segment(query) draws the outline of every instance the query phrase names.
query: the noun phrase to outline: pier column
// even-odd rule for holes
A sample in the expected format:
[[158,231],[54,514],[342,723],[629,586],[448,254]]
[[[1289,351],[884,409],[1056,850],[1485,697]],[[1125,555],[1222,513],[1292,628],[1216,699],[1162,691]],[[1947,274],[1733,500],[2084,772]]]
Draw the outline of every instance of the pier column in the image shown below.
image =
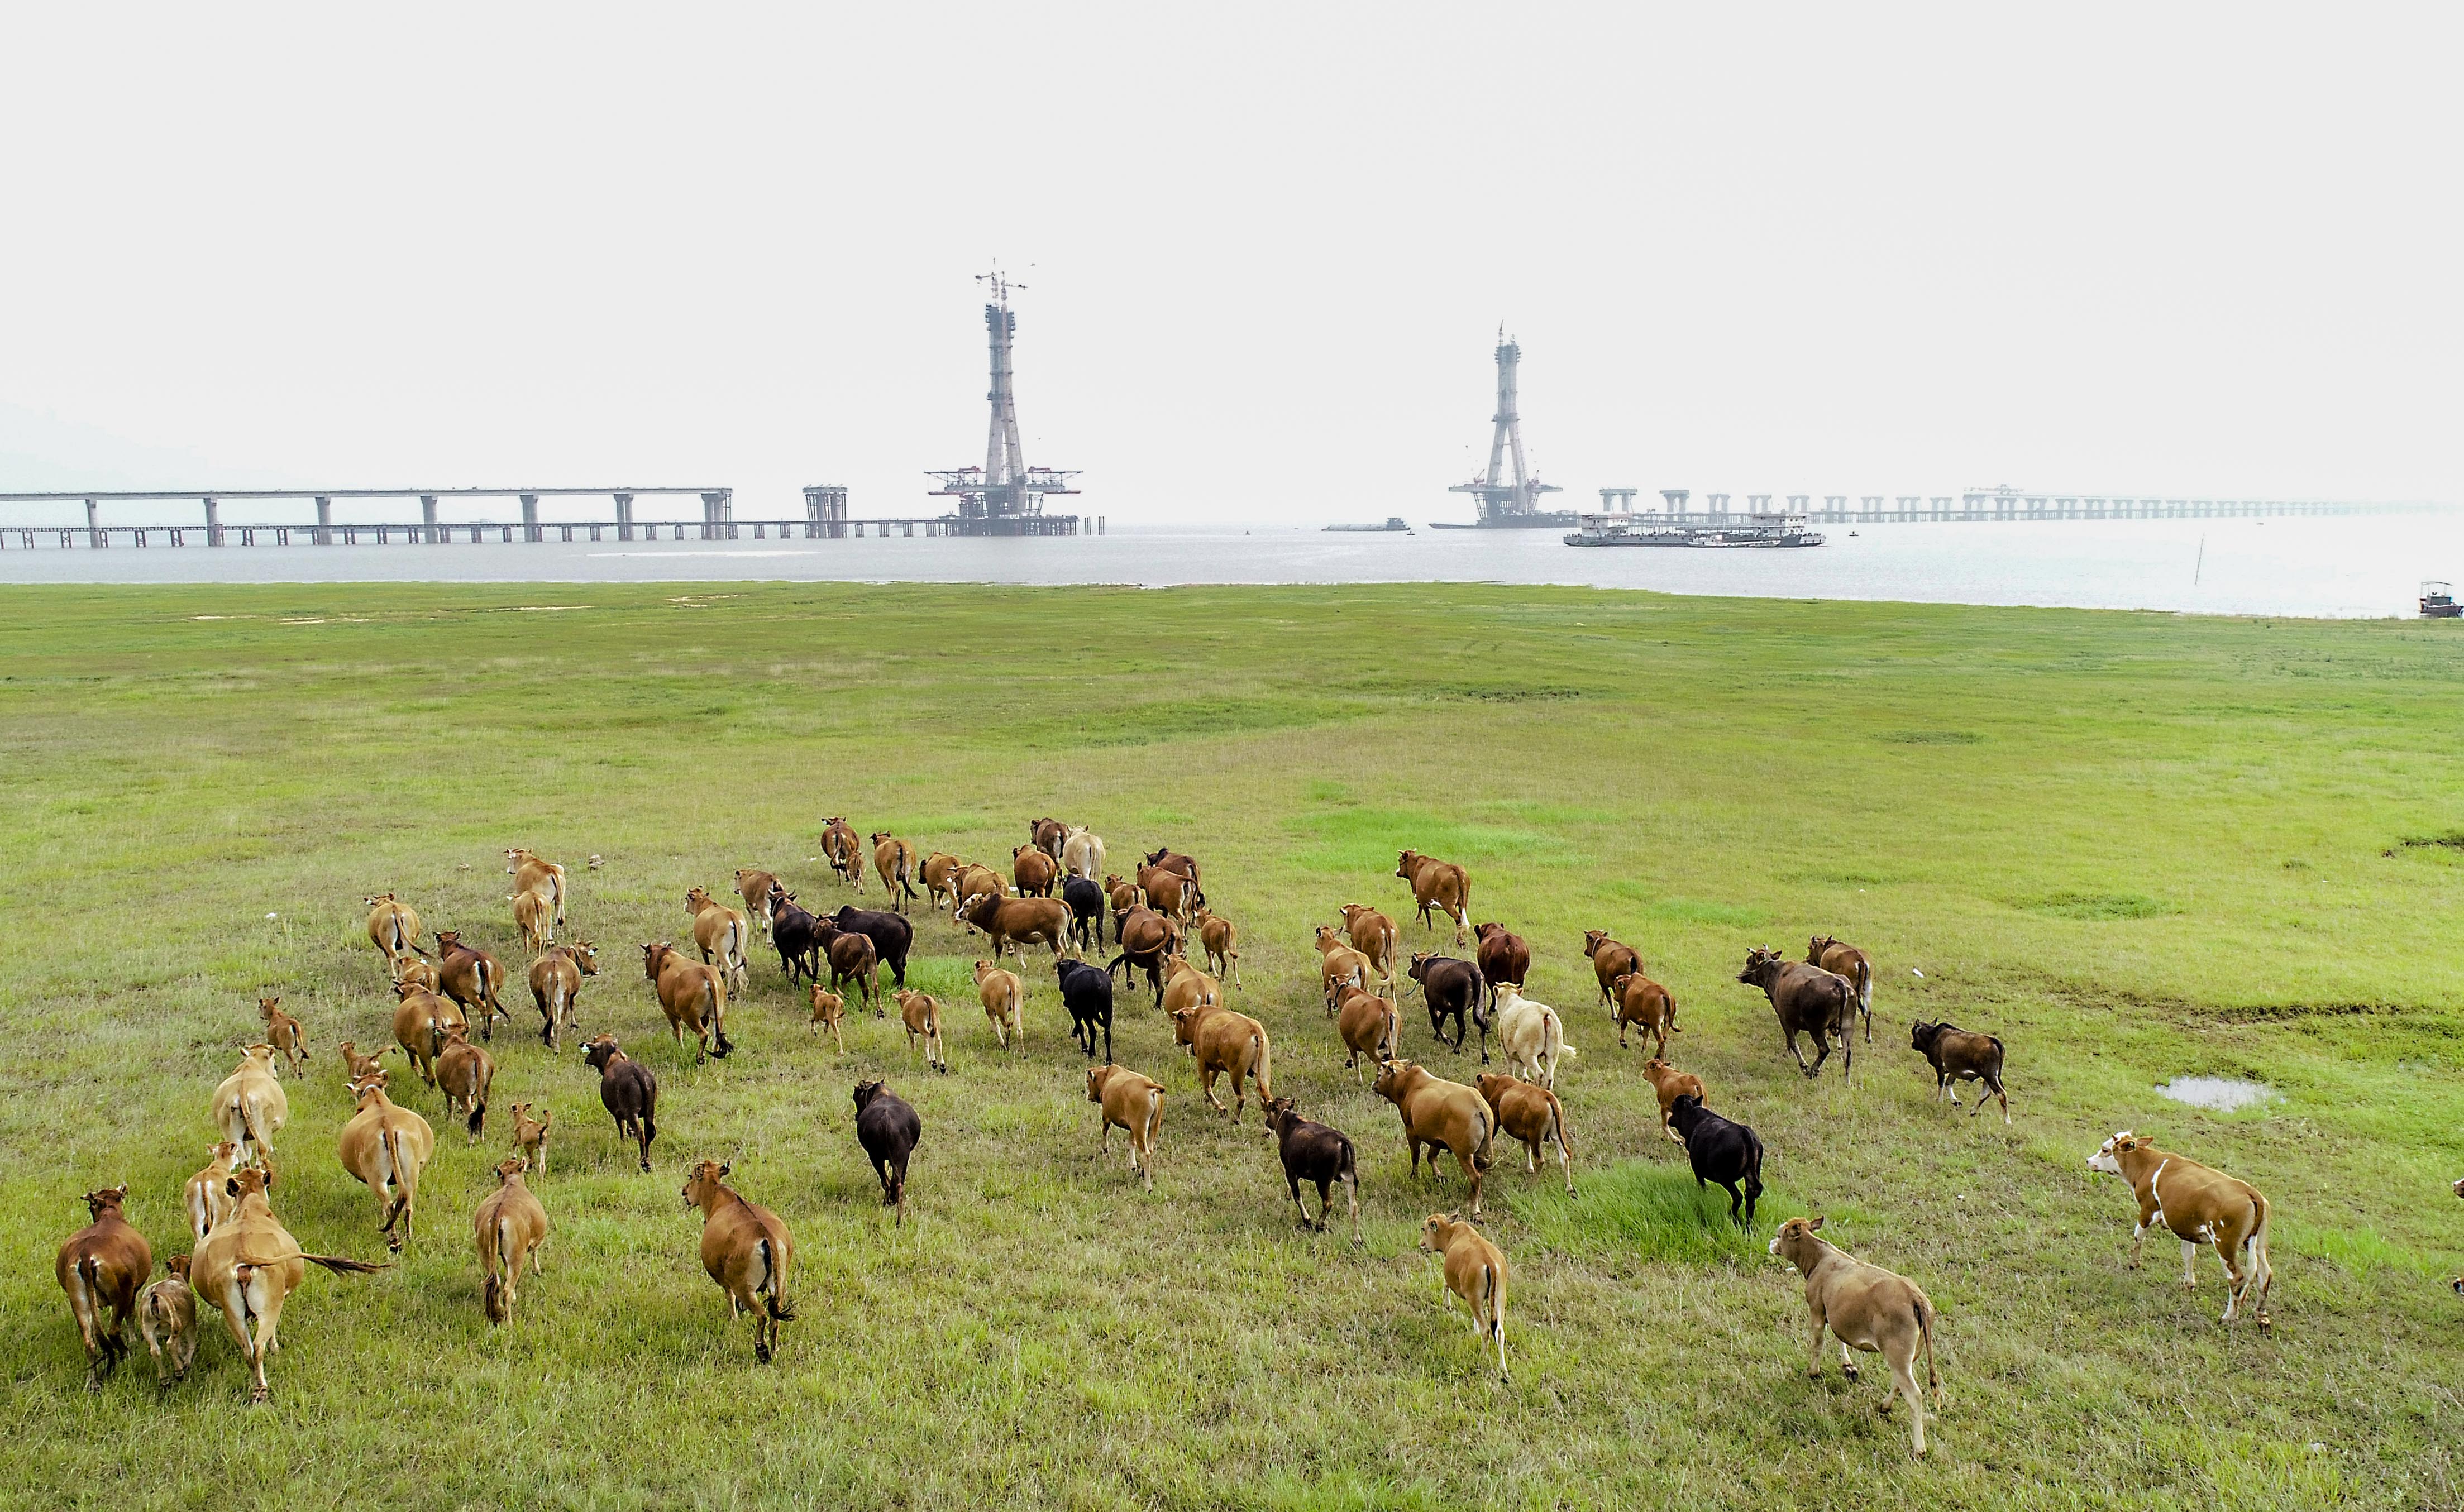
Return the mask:
[[634,494],[619,492],[613,495],[618,526],[618,540],[628,541],[633,539],[634,518]]
[[539,522],[539,496],[534,493],[524,493],[519,495],[522,518],[523,537],[528,542],[538,542],[542,539]]
[[203,501],[209,545],[218,547],[226,544],[223,529],[219,517],[218,500],[211,496],[205,496]]
[[[99,505],[97,499],[90,497],[84,500],[90,547],[99,550],[104,544],[104,539],[99,525]],[[143,538],[142,535],[138,537],[142,545]]]
[[330,545],[332,541],[330,529],[331,523],[331,497],[319,495],[316,499],[317,526],[313,538],[317,545]]
[[436,495],[420,495],[423,526],[419,538],[430,544],[439,543],[440,537],[437,528],[438,520],[438,503]]
[[704,509],[702,538],[719,538],[722,534],[718,527],[725,521],[730,512],[726,509],[728,498],[728,491],[710,491],[700,494]]

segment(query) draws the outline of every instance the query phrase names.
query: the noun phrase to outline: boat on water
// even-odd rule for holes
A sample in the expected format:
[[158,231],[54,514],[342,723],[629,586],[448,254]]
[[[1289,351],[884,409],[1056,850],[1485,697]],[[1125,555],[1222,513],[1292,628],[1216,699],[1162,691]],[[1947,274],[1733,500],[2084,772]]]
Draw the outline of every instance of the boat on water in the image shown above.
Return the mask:
[[1593,547],[1647,546],[1714,548],[1774,548],[1821,546],[1825,537],[1808,528],[1804,516],[1782,515],[1749,515],[1719,524],[1679,524],[1662,517],[1618,514],[1581,515],[1579,528],[1562,537],[1567,545]]
[[1325,526],[1323,530],[1329,532],[1368,533],[1391,533],[1413,534],[1411,528],[1402,516],[1390,516],[1381,524],[1356,523],[1335,523]]

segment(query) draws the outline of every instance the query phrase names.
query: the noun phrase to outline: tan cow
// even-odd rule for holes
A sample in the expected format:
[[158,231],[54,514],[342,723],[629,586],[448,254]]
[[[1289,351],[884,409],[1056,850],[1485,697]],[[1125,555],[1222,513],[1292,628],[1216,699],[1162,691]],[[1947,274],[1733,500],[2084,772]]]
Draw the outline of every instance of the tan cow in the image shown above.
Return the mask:
[[[97,1392],[130,1348],[121,1332],[137,1309],[139,1294],[154,1268],[151,1248],[142,1232],[126,1221],[122,1210],[129,1188],[124,1184],[85,1194],[91,1222],[61,1244],[55,1256],[55,1280],[66,1295],[90,1365],[86,1390]],[[107,1309],[112,1315],[106,1326],[102,1315]]]
[[[1771,1255],[1788,1260],[1803,1276],[1811,1327],[1808,1378],[1819,1379],[1825,1329],[1838,1339],[1843,1373],[1853,1382],[1859,1373],[1851,1349],[1882,1353],[1898,1394],[1907,1402],[1912,1419],[1914,1454],[1925,1455],[1925,1406],[1913,1374],[1914,1357],[1922,1348],[1927,1366],[1927,1382],[1940,1405],[1942,1393],[1933,1350],[1934,1307],[1921,1287],[1891,1271],[1857,1260],[1817,1236],[1823,1216],[1791,1218],[1781,1225],[1769,1248]],[[1892,1399],[1886,1395],[1880,1411],[1889,1412]]]
[[1331,926],[1315,926],[1314,943],[1321,955],[1321,973],[1324,1000],[1330,1018],[1335,1014],[1344,987],[1367,990],[1369,979],[1375,970],[1368,958],[1353,948]]
[[1200,1088],[1208,1103],[1218,1110],[1226,1110],[1213,1090],[1219,1074],[1229,1073],[1236,1101],[1229,1110],[1233,1124],[1238,1124],[1245,1103],[1247,1082],[1254,1081],[1262,1106],[1272,1100],[1271,1076],[1271,1044],[1266,1030],[1258,1020],[1219,1006],[1183,1007],[1173,1014],[1177,1042],[1190,1047],[1195,1058]]
[[238,1067],[215,1090],[209,1107],[213,1124],[234,1147],[238,1165],[257,1167],[273,1152],[272,1137],[287,1122],[288,1105],[273,1064],[274,1046],[262,1042],[247,1047]]
[[346,1070],[345,1084],[359,1080],[382,1067],[383,1047],[377,1054],[363,1055],[356,1051],[355,1041],[345,1040],[338,1047],[340,1057],[344,1063]]
[[710,963],[690,960],[666,942],[643,943],[645,978],[651,982],[679,1048],[685,1029],[692,1028],[699,1042],[696,1064],[715,1054],[723,1058],[735,1048],[723,1031],[728,988],[722,971]]
[[2246,1298],[2260,1328],[2273,1328],[2265,1306],[2273,1277],[2267,1248],[2271,1205],[2255,1188],[2206,1166],[2157,1149],[2151,1141],[2123,1130],[2110,1137],[2088,1161],[2089,1171],[2120,1175],[2131,1186],[2139,1204],[2138,1221],[2133,1230],[2130,1266],[2138,1268],[2143,1241],[2150,1227],[2161,1224],[2181,1239],[2185,1287],[2195,1287],[2194,1258],[2200,1244],[2212,1245],[2226,1275],[2229,1296],[2220,1321],[2230,1324],[2240,1315]]
[[1411,884],[1418,909],[1418,923],[1429,928],[1433,912],[1450,915],[1457,924],[1455,942],[1459,947],[1464,942],[1470,926],[1468,916],[1469,879],[1463,867],[1409,849],[1399,852],[1396,876]]
[[165,1276],[147,1285],[139,1295],[137,1310],[140,1331],[157,1363],[158,1388],[165,1389],[184,1379],[192,1363],[198,1341],[195,1294],[189,1283],[190,1257],[185,1253],[173,1256],[164,1262]]
[[1523,1144],[1527,1151],[1527,1172],[1537,1173],[1543,1145],[1555,1142],[1568,1195],[1576,1194],[1571,1176],[1571,1144],[1562,1104],[1551,1089],[1502,1073],[1483,1072],[1475,1079],[1478,1089],[1496,1116],[1498,1127]]
[[538,893],[547,900],[553,910],[551,920],[554,927],[561,928],[565,922],[566,878],[564,867],[519,847],[506,849],[507,874],[515,877],[516,893]]
[[844,1057],[843,1022],[845,1016],[845,1001],[841,995],[828,991],[818,980],[808,984],[811,1003],[810,1024],[815,1035],[825,1025],[832,1035],[837,1053]]
[[1366,1056],[1369,1066],[1377,1065],[1399,1055],[1400,1022],[1398,1006],[1392,998],[1372,994],[1360,988],[1347,986],[1338,1006],[1337,1019],[1339,1034],[1349,1052],[1345,1067],[1354,1069],[1356,1085],[1363,1080],[1362,1058]]
[[298,1019],[281,1011],[279,996],[258,998],[260,1015],[266,1028],[266,1039],[284,1058],[295,1078],[301,1073],[308,1056],[308,1047],[303,1026]]
[[1006,896],[1007,886],[996,871],[979,864],[968,864],[953,877],[950,889],[953,902],[953,920],[973,929],[968,917],[979,901],[985,897],[1000,898]]
[[1812,936],[1806,961],[1848,979],[1856,989],[1858,1011],[1862,1019],[1867,1044],[1873,1043],[1872,1004],[1873,969],[1870,959],[1863,951],[1829,936]]
[[338,1155],[344,1169],[366,1187],[379,1203],[388,1249],[399,1252],[413,1233],[418,1178],[433,1153],[433,1130],[418,1113],[391,1103],[385,1092],[387,1077],[382,1072],[353,1086],[356,1111],[338,1138]]
[[1585,954],[1592,961],[1604,1004],[1615,1010],[1617,999],[1615,984],[1618,975],[1642,973],[1641,957],[1637,950],[1615,940],[1603,930],[1585,931]]
[[224,1140],[209,1147],[209,1163],[190,1178],[184,1189],[184,1201],[192,1239],[202,1239],[234,1206],[226,1189],[236,1169],[236,1144]]
[[363,904],[371,909],[366,924],[366,932],[372,944],[388,958],[414,954],[418,950],[416,942],[423,930],[416,910],[398,901],[391,891],[363,898]]
[[1447,1290],[1466,1303],[1476,1331],[1485,1346],[1493,1339],[1497,1348],[1502,1384],[1508,1382],[1503,1335],[1507,1272],[1504,1254],[1472,1224],[1448,1215],[1431,1214],[1425,1222],[1420,1248],[1443,1257],[1443,1280]]
[[1058,874],[1058,864],[1051,856],[1041,850],[1024,845],[1013,849],[1013,879],[1020,896],[1050,897],[1053,893]]
[[448,997],[406,985],[398,990],[400,995],[391,1024],[395,1041],[428,1085],[435,1085],[434,1063],[450,1032],[467,1032],[468,1023],[458,1005]]
[[1360,953],[1384,981],[1384,996],[1396,997],[1397,949],[1397,930],[1391,918],[1380,911],[1363,905],[1348,904],[1339,909],[1352,948]]
[[854,891],[861,895],[863,889],[864,870],[861,859],[861,844],[855,832],[843,816],[834,816],[825,820],[821,844],[824,856],[835,873],[851,884]]
[[1492,1164],[1492,1142],[1496,1126],[1495,1115],[1476,1088],[1439,1078],[1410,1061],[1389,1061],[1381,1064],[1372,1089],[1395,1105],[1401,1118],[1412,1163],[1412,1173],[1417,1179],[1422,1151],[1426,1149],[1434,1175],[1436,1154],[1441,1148],[1453,1154],[1470,1185],[1472,1217],[1481,1216],[1484,1176]]
[[918,990],[899,989],[891,994],[901,1009],[901,1019],[910,1042],[912,1056],[920,1042],[927,1063],[939,1074],[950,1070],[943,1051],[940,1005],[933,995]]
[[1099,1153],[1109,1154],[1110,1129],[1119,1126],[1129,1132],[1130,1163],[1149,1193],[1153,1190],[1152,1168],[1153,1152],[1163,1111],[1165,1090],[1160,1083],[1122,1066],[1109,1063],[1087,1069],[1087,1101],[1099,1106]]
[[735,873],[737,889],[744,904],[745,912],[758,922],[758,926],[764,938],[768,936],[771,923],[770,903],[773,892],[781,887],[781,880],[772,872],[752,868],[737,868]]
[[742,997],[749,989],[747,953],[750,941],[750,929],[743,911],[716,903],[706,890],[697,886],[688,891],[685,907],[692,921],[692,931],[703,962],[714,964],[725,975],[730,991]]
[[1685,1141],[1669,1124],[1675,1099],[1691,1094],[1700,1106],[1706,1095],[1701,1079],[1693,1073],[1681,1070],[1664,1059],[1652,1059],[1642,1066],[1643,1075],[1654,1085],[1660,1108],[1663,1132],[1674,1143],[1683,1147]]
[[389,968],[390,982],[398,990],[407,983],[430,992],[441,991],[441,976],[434,962],[407,952],[391,957]]
[[239,1171],[231,1180],[234,1212],[202,1240],[190,1258],[190,1282],[196,1297],[222,1312],[228,1329],[252,1372],[252,1402],[269,1401],[272,1393],[265,1373],[266,1359],[278,1346],[278,1325],[287,1298],[299,1287],[308,1262],[337,1273],[370,1273],[387,1266],[301,1251],[297,1241],[273,1214],[266,1197],[263,1172],[252,1169]]
[[1096,881],[1105,866],[1106,844],[1101,838],[1092,834],[1087,826],[1070,826],[1064,840],[1062,861],[1067,875],[1090,881]]
[[545,1175],[548,1169],[548,1141],[551,1130],[552,1110],[544,1105],[536,1105],[537,1116],[533,1117],[534,1104],[523,1103],[511,1106],[509,1111],[513,1119],[513,1149],[528,1162],[528,1168]]
[[445,1096],[448,1111],[465,1114],[468,1133],[466,1144],[474,1146],[482,1136],[495,1068],[492,1058],[480,1047],[470,1042],[463,1030],[450,1031],[436,1063],[436,1085]]
[[577,1023],[578,994],[583,977],[598,975],[595,946],[584,939],[552,948],[533,962],[529,972],[529,985],[542,1019],[541,1041],[552,1051],[561,1051],[561,1033]]
[[1007,1050],[1015,1037],[1023,1053],[1023,1009],[1025,987],[1020,976],[992,961],[979,960],[974,963],[973,973],[981,1004],[1001,1049]]
[[1184,955],[1174,954],[1166,957],[1162,964],[1165,976],[1164,994],[1161,1008],[1168,1017],[1184,1008],[1208,1008],[1221,1005],[1221,984],[1193,966]]
[[732,1166],[705,1160],[694,1165],[681,1193],[686,1207],[700,1207],[704,1219],[699,1254],[706,1272],[729,1296],[732,1319],[751,1310],[757,1323],[756,1352],[758,1362],[770,1363],[778,1346],[778,1324],[796,1319],[786,1293],[792,1260],[792,1243],[787,1228],[771,1211],[749,1202],[722,1183]]
[[921,854],[913,844],[883,831],[870,835],[875,868],[896,910],[905,913],[907,902],[918,896],[913,885],[920,868]]
[[1619,1049],[1627,1048],[1627,1036],[1631,1027],[1639,1023],[1655,1041],[1654,1057],[1665,1057],[1668,1034],[1679,1032],[1674,1022],[1676,1005],[1672,993],[1637,971],[1619,974],[1612,984],[1613,1015],[1619,1027]]
[[995,960],[1006,947],[1023,961],[1024,944],[1047,943],[1057,962],[1068,936],[1071,915],[1067,904],[1051,898],[1008,898],[997,894],[976,898],[966,920],[988,936]]
[[1137,867],[1135,883],[1148,906],[1176,920],[1186,920],[1195,902],[1196,886],[1187,876],[1167,866],[1148,865]]
[[1209,909],[1201,908],[1193,912],[1192,921],[1205,955],[1207,969],[1234,985],[1239,985],[1238,969],[1237,928],[1232,921],[1215,913]]
[[545,949],[554,940],[554,903],[552,898],[539,893],[519,892],[509,895],[514,919],[525,948],[535,952]]
[[505,979],[503,969],[490,952],[462,944],[458,931],[437,931],[439,990],[466,1011],[479,1010],[479,1034],[483,1041],[492,1039],[493,1023],[499,1018],[511,1019],[502,1008],[498,996]]
[[968,868],[968,864],[957,856],[946,852],[935,851],[926,857],[920,868],[921,879],[926,887],[929,906],[937,909],[955,909],[957,901],[955,883]]
[[1107,874],[1102,883],[1110,906],[1117,921],[1134,909],[1145,906],[1146,901],[1142,891],[1134,882],[1125,880],[1117,874]]
[[535,1275],[540,1268],[538,1252],[550,1229],[543,1206],[523,1178],[529,1161],[517,1154],[495,1167],[499,1184],[481,1200],[473,1216],[474,1240],[483,1273],[483,1313],[493,1325],[511,1321],[525,1262]]
[[1554,1008],[1524,996],[1515,984],[1500,984],[1496,987],[1498,1006],[1497,1023],[1501,1044],[1508,1068],[1552,1089],[1560,1058],[1577,1056],[1576,1048],[1564,1041],[1562,1019]]

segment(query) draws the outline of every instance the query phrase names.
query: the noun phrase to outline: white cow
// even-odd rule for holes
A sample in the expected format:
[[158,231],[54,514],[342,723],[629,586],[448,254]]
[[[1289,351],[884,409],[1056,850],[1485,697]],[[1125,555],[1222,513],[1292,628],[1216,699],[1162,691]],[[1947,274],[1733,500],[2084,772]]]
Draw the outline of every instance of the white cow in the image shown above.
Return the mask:
[[1553,1007],[1525,997],[1518,987],[1507,983],[1499,985],[1498,1032],[1507,1066],[1513,1074],[1552,1090],[1559,1056],[1575,1056],[1576,1048],[1564,1042],[1561,1018]]
[[1062,861],[1068,875],[1100,883],[1105,863],[1106,845],[1101,838],[1090,833],[1086,826],[1075,826],[1068,829],[1064,844]]

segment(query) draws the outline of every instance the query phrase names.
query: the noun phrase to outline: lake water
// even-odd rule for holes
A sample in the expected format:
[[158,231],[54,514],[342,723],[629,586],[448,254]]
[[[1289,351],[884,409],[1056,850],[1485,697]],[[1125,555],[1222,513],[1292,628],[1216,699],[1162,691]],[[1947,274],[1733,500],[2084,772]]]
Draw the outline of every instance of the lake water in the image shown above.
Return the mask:
[[2094,607],[2306,617],[2411,616],[2422,578],[2464,579],[2464,512],[2244,519],[1891,524],[1822,527],[1830,544],[1800,550],[1584,549],[1564,546],[1557,531],[1419,531],[1412,536],[1288,529],[1120,528],[1102,537],[798,540],[186,548],[0,549],[0,582],[890,581],[1048,584],[1341,583],[1435,581],[1583,585],[1696,594]]

